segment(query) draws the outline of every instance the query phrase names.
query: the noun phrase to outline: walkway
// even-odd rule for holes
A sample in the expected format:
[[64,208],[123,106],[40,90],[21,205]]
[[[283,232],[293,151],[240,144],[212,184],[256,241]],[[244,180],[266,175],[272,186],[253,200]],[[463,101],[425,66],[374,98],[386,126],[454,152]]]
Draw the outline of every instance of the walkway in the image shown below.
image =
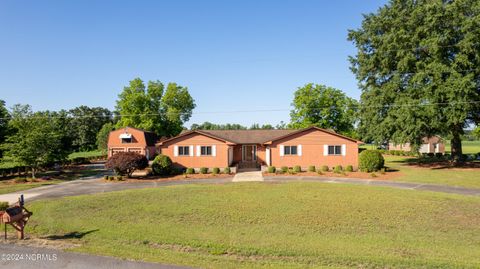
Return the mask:
[[232,182],[243,182],[260,181],[264,181],[263,176],[261,171],[250,171],[246,172],[240,172],[236,174],[232,180]]

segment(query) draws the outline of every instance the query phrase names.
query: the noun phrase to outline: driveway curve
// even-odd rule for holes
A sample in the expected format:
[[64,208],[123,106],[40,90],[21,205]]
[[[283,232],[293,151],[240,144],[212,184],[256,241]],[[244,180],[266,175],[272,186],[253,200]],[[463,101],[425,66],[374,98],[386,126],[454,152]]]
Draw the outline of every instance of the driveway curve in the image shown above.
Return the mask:
[[[13,203],[17,201],[19,196],[23,194],[26,201],[32,201],[36,200],[98,193],[117,191],[123,190],[161,187],[174,185],[197,184],[221,184],[232,183],[232,177],[228,178],[220,178],[198,179],[170,181],[156,181],[140,180],[137,182],[106,182],[101,178],[95,178],[78,180],[52,185],[35,188],[13,193],[0,195],[0,201],[6,201]],[[399,182],[383,180],[371,180],[348,178],[311,177],[293,176],[267,176],[262,178],[264,182],[290,182],[294,181],[336,183],[377,186],[405,189],[428,191],[467,195],[480,196],[480,189],[465,188],[459,187],[427,184],[415,183]]]

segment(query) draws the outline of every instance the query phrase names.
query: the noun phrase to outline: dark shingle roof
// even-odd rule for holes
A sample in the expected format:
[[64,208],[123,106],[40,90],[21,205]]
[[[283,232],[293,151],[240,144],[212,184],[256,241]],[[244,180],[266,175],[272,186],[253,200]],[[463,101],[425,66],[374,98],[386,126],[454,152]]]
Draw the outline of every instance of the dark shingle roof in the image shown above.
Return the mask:
[[294,132],[299,130],[198,130],[201,132],[232,142],[239,144],[260,144],[274,139],[280,137],[287,135]]

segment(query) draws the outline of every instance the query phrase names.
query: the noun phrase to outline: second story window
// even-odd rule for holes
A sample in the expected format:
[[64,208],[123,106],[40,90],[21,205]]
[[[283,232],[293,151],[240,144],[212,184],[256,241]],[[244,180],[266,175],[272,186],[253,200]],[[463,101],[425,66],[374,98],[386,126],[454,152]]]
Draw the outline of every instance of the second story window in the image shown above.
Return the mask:
[[212,147],[210,146],[201,146],[201,155],[204,156],[208,156],[212,155]]
[[122,143],[132,143],[132,138],[130,137],[127,138],[126,136],[125,138],[121,138]]

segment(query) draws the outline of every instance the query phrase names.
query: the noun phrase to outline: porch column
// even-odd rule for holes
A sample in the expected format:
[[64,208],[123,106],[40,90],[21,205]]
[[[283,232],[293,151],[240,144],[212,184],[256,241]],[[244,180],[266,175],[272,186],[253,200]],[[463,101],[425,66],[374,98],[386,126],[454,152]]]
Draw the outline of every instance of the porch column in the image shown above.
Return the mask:
[[271,165],[270,154],[270,147],[267,146],[266,149],[266,163],[269,167]]

